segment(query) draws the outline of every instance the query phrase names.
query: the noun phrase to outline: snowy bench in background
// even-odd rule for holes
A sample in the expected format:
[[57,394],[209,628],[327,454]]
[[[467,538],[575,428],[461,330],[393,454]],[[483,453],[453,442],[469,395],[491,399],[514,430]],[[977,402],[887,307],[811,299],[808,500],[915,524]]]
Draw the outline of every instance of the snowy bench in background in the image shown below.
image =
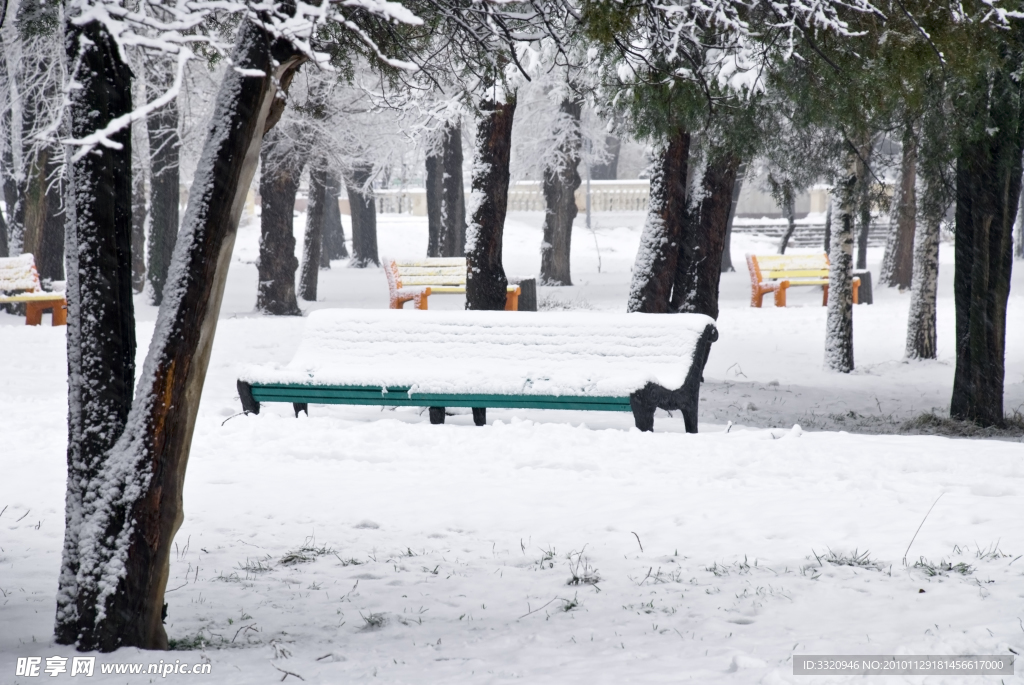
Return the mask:
[[[413,301],[416,308],[424,310],[428,309],[428,299],[431,294],[461,294],[466,292],[467,267],[465,258],[430,258],[418,260],[396,260],[385,257],[384,262],[389,289],[390,309],[401,309],[405,302]],[[507,285],[505,311],[518,311],[519,285]]]
[[66,299],[63,292],[51,292],[43,291],[32,254],[25,253],[17,257],[0,258],[0,303],[26,303],[26,325],[41,325],[43,311],[52,309],[52,326],[66,325]]
[[696,314],[523,313],[513,316],[491,311],[318,310],[309,315],[301,344],[289,365],[275,368],[253,368],[242,374],[237,384],[243,410],[258,415],[261,402],[292,402],[296,416],[311,403],[429,407],[431,423],[444,423],[445,407],[472,407],[476,425],[484,425],[487,407],[620,411],[632,411],[638,429],[650,431],[656,409],[681,410],[687,432],[696,432],[700,381],[710,347],[718,335],[712,318]]
[[[776,307],[786,307],[786,289],[795,286],[823,286],[823,306],[828,305],[829,261],[827,253],[805,255],[745,255],[751,280],[751,306],[761,308],[764,294],[774,293],[774,303]],[[859,277],[853,277],[853,304],[858,304]]]

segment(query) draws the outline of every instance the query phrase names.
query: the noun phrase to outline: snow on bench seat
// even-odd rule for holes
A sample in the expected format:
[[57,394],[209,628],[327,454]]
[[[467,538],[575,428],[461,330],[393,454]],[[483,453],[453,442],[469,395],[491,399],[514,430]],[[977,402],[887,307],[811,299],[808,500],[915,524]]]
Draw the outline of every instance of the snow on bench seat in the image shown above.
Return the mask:
[[470,311],[320,310],[309,315],[302,343],[290,363],[281,367],[249,368],[238,381],[244,409],[257,413],[261,401],[293,402],[297,412],[309,403],[429,406],[433,423],[443,421],[442,406],[474,407],[478,420],[486,407],[528,407],[633,411],[639,428],[651,430],[655,408],[681,409],[689,431],[696,432],[696,413],[701,374],[710,345],[718,337],[712,318],[688,314],[616,314],[588,312],[554,313]]

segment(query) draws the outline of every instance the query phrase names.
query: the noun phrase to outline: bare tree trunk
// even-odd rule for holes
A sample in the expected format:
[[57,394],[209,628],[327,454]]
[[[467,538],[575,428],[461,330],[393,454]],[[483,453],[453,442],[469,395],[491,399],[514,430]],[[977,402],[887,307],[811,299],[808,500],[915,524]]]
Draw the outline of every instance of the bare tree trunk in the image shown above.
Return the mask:
[[680,244],[687,219],[687,177],[690,142],[690,133],[680,129],[667,141],[659,152],[651,173],[649,209],[632,272],[631,290],[627,306],[628,312],[664,313],[670,311],[671,292],[675,276]]
[[1014,253],[1016,259],[1020,260],[1024,259],[1024,193],[1022,193],[1018,206],[1016,226],[1017,226]]
[[349,254],[345,241],[345,235],[339,206],[340,182],[338,175],[334,172],[328,171],[327,175],[324,232],[322,242],[322,256],[321,267],[330,268],[330,260],[348,258]]
[[443,150],[439,149],[426,156],[425,163],[426,170],[425,185],[428,225],[428,235],[427,258],[436,258],[441,256],[440,242],[443,230],[442,217],[444,166]]
[[741,162],[737,168],[736,177],[732,191],[731,201],[722,256],[721,272],[723,273],[735,271],[731,256],[731,241],[733,225],[743,184],[746,171],[746,164]]
[[351,179],[346,182],[346,188],[349,200],[352,220],[352,258],[348,266],[358,268],[380,265],[378,250],[376,224],[376,205],[372,189],[368,184],[373,170],[370,164],[363,163],[355,166],[352,171]]
[[691,208],[694,215],[687,223],[687,229],[680,242],[680,248],[671,303],[672,309],[679,312],[698,313],[717,319],[719,312],[719,290],[722,258],[740,159],[731,153],[720,153],[710,161],[705,169],[702,181],[704,194],[699,206]]
[[789,242],[795,231],[795,208],[794,191],[790,183],[785,183],[783,190],[783,208],[784,215],[787,221],[787,229],[781,240],[779,248],[779,254],[784,255]]
[[446,129],[446,134],[442,141],[443,149],[443,168],[441,216],[440,257],[466,257],[466,233],[467,229],[464,185],[463,180],[463,155],[461,122]]
[[9,257],[8,234],[8,227],[2,212],[0,212],[0,257]]
[[617,167],[621,150],[621,140],[617,137],[613,135],[605,135],[605,150],[609,156],[608,162],[592,165],[590,171],[590,176],[591,180],[617,180]]
[[833,199],[831,191],[827,194],[826,205],[826,214],[824,230],[824,242],[823,249],[826,254],[830,253],[832,228],[833,210]]
[[871,217],[871,180],[870,165],[872,150],[872,145],[869,137],[866,141],[861,147],[857,160],[858,167],[857,176],[859,185],[857,190],[858,194],[859,228],[857,235],[857,248],[856,269],[866,269],[867,251]]
[[854,369],[852,285],[853,239],[861,180],[857,175],[867,169],[851,151],[848,161],[848,174],[836,189],[840,201],[838,227],[834,228],[831,235],[829,287],[826,330],[825,368],[847,374]]
[[256,309],[272,315],[301,315],[296,298],[296,271],[299,264],[296,258],[293,219],[296,196],[306,155],[290,147],[287,139],[278,131],[271,130],[262,141],[261,159],[262,169],[260,180],[261,212],[261,234],[258,267],[259,280]]
[[315,302],[317,298],[318,280],[321,259],[323,230],[326,212],[326,169],[322,159],[310,166],[309,183],[309,193],[305,237],[303,247],[303,258],[301,266],[299,292],[301,297],[307,301]]
[[[112,579],[109,573],[96,574],[89,564],[111,528],[106,525],[93,532],[85,529],[88,509],[108,483],[102,475],[110,460],[109,452],[125,426],[132,402],[136,348],[131,276],[131,134],[126,128],[111,137],[122,149],[101,146],[68,167],[70,188],[67,227],[68,276],[66,289],[68,304],[67,348],[69,397],[65,541],[59,582],[55,631],[58,644],[75,644],[82,650],[111,649],[120,644],[117,625],[124,617],[108,611],[106,618],[100,618],[108,606],[98,603],[102,584]],[[72,60],[81,55],[81,71],[73,75],[80,88],[71,91],[70,119],[72,136],[79,139],[132,110],[131,71],[121,59],[118,47],[99,21],[77,26],[69,20],[67,49]]]
[[[80,648],[111,650],[123,645],[165,650],[168,641],[163,627],[164,598],[172,540],[183,518],[182,493],[192,434],[215,333],[236,231],[248,189],[256,169],[263,134],[278,119],[285,100],[275,97],[278,82],[285,89],[303,58],[284,40],[274,41],[250,19],[241,28],[231,63],[237,67],[226,71],[213,111],[213,124],[201,155],[153,338],[124,433],[105,457],[99,473],[88,480],[95,496],[85,502],[80,550],[77,586],[69,593],[62,582],[62,596],[73,601],[78,617],[78,644]],[[130,187],[125,187],[125,227],[130,231]],[[126,254],[124,266],[131,268]]]
[[911,301],[908,320],[908,330],[905,354],[908,359],[934,359],[937,355],[936,322],[936,304],[941,216],[929,216],[922,212],[922,226],[915,233],[913,276],[911,291]]
[[1006,313],[1012,265],[1012,231],[1020,195],[1024,145],[1024,109],[1021,104],[1019,86],[1005,69],[990,77],[980,78],[975,93],[977,100],[976,118],[1002,133],[962,145],[957,161],[956,184],[956,228],[954,289],[956,316],[956,366],[950,412],[953,418],[972,421],[983,426],[1003,426]]
[[507,207],[512,126],[516,105],[515,95],[509,95],[504,103],[486,101],[481,104],[482,117],[478,125],[472,186],[476,206],[467,233],[466,245],[467,267],[466,310],[503,310],[505,306],[508,281],[503,268],[502,252],[503,230]]
[[[558,158],[564,163],[559,169],[545,169],[542,184],[546,205],[541,252],[541,264],[540,283],[547,285],[572,286],[570,270],[571,240],[573,223],[578,211],[574,194],[581,184],[581,179],[577,170],[580,162],[580,135],[574,135],[563,143]],[[560,105],[561,112],[571,118],[577,131],[582,111],[582,101],[578,99],[566,99]]]
[[143,290],[145,283],[146,268],[145,259],[145,226],[147,215],[147,208],[145,186],[144,162],[133,135],[132,160],[132,222],[131,245],[132,280],[133,291],[138,294]]
[[[178,112],[176,102],[172,101],[149,116],[147,122],[151,155],[150,196],[150,227],[148,251],[148,276],[152,304],[161,305],[163,298],[163,292],[179,229],[179,163],[180,137],[178,131]],[[170,78],[171,63],[160,64],[169,73],[163,74],[163,83],[158,79],[154,85],[155,95],[163,90]]]
[[913,276],[917,204],[915,187],[917,175],[917,139],[912,125],[908,125],[903,137],[903,148],[899,192],[894,211],[896,222],[887,242],[880,281],[891,287],[897,287],[902,291],[912,286]]

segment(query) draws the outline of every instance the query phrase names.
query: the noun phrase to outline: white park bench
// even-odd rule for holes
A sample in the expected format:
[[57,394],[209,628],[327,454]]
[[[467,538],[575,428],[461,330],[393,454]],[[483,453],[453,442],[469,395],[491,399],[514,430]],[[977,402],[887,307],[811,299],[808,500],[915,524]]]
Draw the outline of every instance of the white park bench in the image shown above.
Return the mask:
[[0,303],[26,303],[26,325],[41,325],[43,311],[52,310],[52,326],[66,325],[66,299],[64,293],[43,291],[32,254],[25,253],[17,257],[0,258]]
[[545,313],[524,312],[512,317],[495,311],[337,310],[318,310],[309,315],[302,341],[292,361],[284,366],[252,368],[240,376],[237,385],[243,411],[258,414],[261,402],[292,402],[296,416],[311,403],[429,407],[430,423],[444,423],[445,407],[472,407],[476,425],[484,425],[487,407],[591,410],[632,412],[638,429],[652,430],[655,409],[681,410],[687,432],[696,432],[700,381],[710,347],[718,335],[713,319],[703,315],[575,312]]
[[[428,299],[431,294],[461,294],[466,292],[467,268],[466,258],[430,258],[415,260],[396,260],[385,257],[383,261],[389,288],[389,308],[394,309],[402,309],[405,302],[413,301],[415,308],[424,310],[428,309]],[[507,285],[505,311],[518,311],[518,299],[521,291],[519,285]]]

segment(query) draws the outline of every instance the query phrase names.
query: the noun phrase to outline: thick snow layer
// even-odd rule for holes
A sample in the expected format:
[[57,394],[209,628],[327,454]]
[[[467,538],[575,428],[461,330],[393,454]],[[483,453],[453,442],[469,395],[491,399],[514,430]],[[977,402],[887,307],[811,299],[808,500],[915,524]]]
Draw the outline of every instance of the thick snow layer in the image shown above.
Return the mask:
[[625,397],[651,382],[671,390],[683,387],[697,341],[713,320],[703,315],[662,315],[580,312],[517,313],[482,311],[324,310],[311,313],[299,349],[285,368],[254,368],[242,374],[242,379],[255,383],[408,387],[412,397],[416,392]]
[[[845,427],[880,430],[923,412],[948,408],[954,366],[951,245],[942,244],[938,306],[939,360],[903,362],[909,294],[875,286],[875,304],[853,308],[857,368],[849,375],[823,371],[825,310],[814,287],[791,292],[787,309],[749,307],[749,277],[740,260],[745,252],[772,254],[775,242],[735,236],[738,272],[722,276],[722,310],[701,393],[700,435],[686,435],[681,418],[660,411],[653,434],[640,434],[627,413],[490,409],[486,427],[476,428],[466,410],[436,427],[420,409],[311,405],[309,417],[293,418],[290,406],[267,404],[258,416],[241,416],[234,383],[245,368],[292,358],[311,319],[254,315],[258,222],[240,230],[197,424],[168,586],[168,634],[191,651],[156,653],[127,649],[98,657],[100,664],[211,661],[213,676],[165,678],[250,685],[281,681],[285,669],[312,683],[384,682],[389,683],[861,683],[864,678],[791,676],[793,653],[1022,653],[1024,445],[1015,442],[845,433]],[[51,640],[64,520],[67,400],[64,328],[26,327],[22,316],[0,316],[0,683],[69,682],[70,675],[15,678],[17,657],[75,656]],[[540,300],[599,313],[623,313],[643,214],[596,214],[594,235],[575,224],[572,288],[540,287]],[[351,269],[339,262],[320,274],[320,300],[304,308],[386,308],[387,283],[380,269]],[[1016,269],[1008,310],[1006,410],[1024,406],[1024,269]],[[504,259],[510,276],[538,270],[542,213],[512,215],[505,232]],[[423,256],[426,246],[425,219],[380,215],[380,251],[400,258]],[[155,309],[137,298],[140,359],[153,333]],[[880,677],[878,683],[999,683],[999,678],[924,678]],[[919,559],[968,564],[967,574],[913,566]],[[97,675],[90,682],[141,685],[160,678]],[[463,296],[431,297],[431,309],[462,310]],[[306,543],[308,561],[284,562]],[[869,556],[858,565],[843,565],[854,550]],[[869,265],[877,272],[882,250],[870,249]],[[941,494],[909,550],[915,530]]]

